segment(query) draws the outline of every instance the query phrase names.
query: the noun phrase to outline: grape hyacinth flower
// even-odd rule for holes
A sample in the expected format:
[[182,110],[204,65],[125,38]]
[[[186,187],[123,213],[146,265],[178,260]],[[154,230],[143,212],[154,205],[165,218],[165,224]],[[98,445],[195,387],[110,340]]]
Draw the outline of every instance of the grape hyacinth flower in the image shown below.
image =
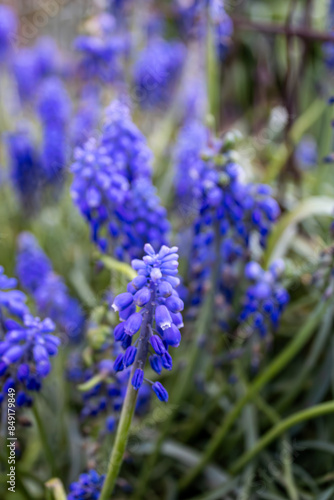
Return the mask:
[[74,47],[80,57],[77,70],[80,77],[86,81],[100,81],[103,83],[113,83],[122,81],[124,69],[123,66],[124,59],[129,51],[129,35],[125,30],[120,33],[119,24],[112,15],[105,13],[95,18],[95,28],[93,33],[78,36],[74,42]]
[[154,38],[149,41],[147,46],[139,55],[134,67],[134,82],[136,90],[136,97],[140,105],[144,109],[165,109],[169,104],[172,98],[181,74],[185,58],[185,47],[179,42],[168,42],[161,39]]
[[206,3],[202,0],[192,0],[185,2],[182,0],[174,0],[174,10],[176,15],[176,19],[180,29],[181,35],[186,40],[193,38],[201,40],[205,36],[206,30]]
[[235,161],[231,147],[234,135],[228,134],[221,140],[214,139],[207,131],[206,145],[198,154],[197,162],[193,162],[194,168],[189,179],[187,169],[178,168],[178,186],[182,184],[182,179],[186,176],[191,205],[186,214],[193,224],[193,232],[190,271],[189,299],[192,307],[189,314],[196,314],[198,306],[202,303],[204,292],[208,287],[214,287],[216,298],[221,307],[217,308],[215,314],[219,319],[220,326],[228,331],[232,319],[235,319],[235,310],[232,306],[236,291],[241,282],[246,263],[260,255],[267,242],[272,227],[280,214],[278,203],[272,198],[269,186],[244,182],[244,171]]
[[74,178],[71,190],[72,198],[90,225],[92,239],[102,252],[109,252],[124,260],[142,256],[142,248],[146,241],[159,246],[166,243],[169,226],[164,208],[160,206],[160,201],[152,184],[151,153],[143,136],[131,120],[128,107],[116,100],[107,110],[105,123],[100,140],[90,139],[83,148],[77,148],[75,152],[75,161],[71,168]]
[[18,406],[30,406],[32,402],[31,392],[39,391],[42,385],[42,380],[51,372],[51,363],[50,358],[57,354],[60,343],[60,339],[51,333],[55,331],[55,326],[52,321],[48,318],[41,321],[40,318],[34,318],[29,312],[23,316],[23,324],[10,319],[5,320],[6,333],[3,341],[0,345],[0,372],[2,391],[0,395],[1,402],[7,393],[9,387],[14,388],[16,395],[16,401]]
[[77,110],[71,122],[70,130],[71,144],[77,147],[82,146],[86,143],[98,124],[99,118],[99,94],[98,89],[94,86],[87,85],[83,90],[80,102]]
[[102,487],[105,478],[104,474],[100,476],[95,470],[90,470],[86,473],[81,474],[78,481],[71,484],[69,488],[69,493],[66,500],[98,500]]
[[31,233],[25,232],[19,236],[18,243],[18,250],[16,260],[16,269],[17,275],[24,289],[33,296],[39,313],[50,317],[59,327],[63,331],[67,334],[70,339],[75,340],[81,335],[84,325],[84,316],[82,310],[78,301],[70,296],[66,285],[60,277],[54,273],[51,262],[39,246],[34,236]]
[[148,356],[150,361],[151,368],[159,374],[164,367],[167,371],[172,369],[172,358],[169,350],[180,345],[181,335],[179,328],[183,326],[182,315],[183,303],[175,289],[179,284],[177,247],[162,246],[157,254],[150,244],[145,244],[144,249],[146,254],[142,260],[136,259],[132,260],[132,266],[139,274],[127,285],[127,292],[122,293],[115,297],[112,308],[119,313],[121,322],[114,330],[115,340],[120,343],[125,353],[118,355],[114,363],[114,370],[121,373],[126,367],[131,367],[131,373],[112,452],[110,457],[108,470],[100,498],[104,500],[108,499],[112,493],[124,454],[133,414],[135,410],[138,392],[144,381],[152,384],[152,390],[160,401],[168,402],[168,393],[161,383],[157,381],[153,383],[145,378],[145,368]]
[[317,146],[316,142],[312,136],[304,136],[299,143],[296,148],[295,152],[295,156],[297,163],[299,167],[302,171],[306,171],[310,170],[316,166],[318,162],[318,155]]
[[193,193],[194,195],[194,185],[200,182],[201,177],[205,167],[205,163],[200,154],[206,146],[208,138],[208,132],[205,126],[199,120],[189,120],[180,130],[174,152],[175,178],[175,188],[179,206],[184,207],[181,211],[191,210],[191,207],[194,203]]
[[24,293],[20,291],[15,289],[18,281],[14,278],[9,278],[4,274],[4,270],[2,266],[0,266],[0,319],[3,315],[3,308],[10,314],[22,319],[24,315],[28,312],[28,308],[25,303],[26,297]]
[[245,277],[251,283],[246,292],[243,302],[243,307],[240,316],[241,325],[246,324],[250,333],[257,333],[261,339],[265,338],[270,332],[278,328],[280,318],[289,300],[289,294],[281,284],[280,279],[284,270],[284,261],[278,260],[272,263],[267,271],[264,271],[257,262],[249,262],[245,267]]
[[39,154],[34,145],[29,132],[24,129],[8,134],[7,145],[12,182],[21,203],[22,207],[28,214],[36,210],[39,202],[41,177],[41,162]]
[[[114,310],[119,312],[121,323],[115,331],[115,339],[122,343],[125,353],[117,357],[114,366],[116,371],[120,371],[129,366],[133,366],[132,375],[132,385],[136,390],[142,385],[144,378],[144,372],[147,356],[151,351],[150,362],[151,366],[157,373],[161,372],[162,367],[168,370],[172,369],[172,359],[169,351],[171,347],[176,347],[180,344],[181,336],[179,329],[183,326],[181,314],[183,303],[175,289],[180,282],[177,276],[178,258],[177,247],[162,246],[159,252],[155,253],[151,245],[146,244],[144,248],[146,254],[141,261],[137,259],[132,261],[132,266],[139,274],[127,287],[128,291],[117,296],[114,301],[112,306]],[[160,384],[155,383],[152,388],[161,401],[168,401],[168,394]],[[140,308],[140,312],[136,312],[136,307]],[[137,337],[136,342],[132,341]]]
[[43,176],[47,183],[54,184],[62,181],[66,162],[67,150],[67,127],[70,116],[71,108],[69,96],[65,87],[61,80],[55,77],[52,77],[45,80],[40,88],[37,108],[43,127],[43,136],[42,153],[41,158],[42,162]]

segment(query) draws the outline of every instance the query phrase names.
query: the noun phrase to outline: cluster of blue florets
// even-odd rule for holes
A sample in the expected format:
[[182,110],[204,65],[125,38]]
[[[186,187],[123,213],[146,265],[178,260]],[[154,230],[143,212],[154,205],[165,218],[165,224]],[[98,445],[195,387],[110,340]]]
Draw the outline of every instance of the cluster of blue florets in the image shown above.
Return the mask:
[[66,163],[68,143],[67,138],[67,129],[71,111],[70,99],[64,85],[60,79],[54,77],[45,80],[41,86],[38,101],[38,110],[43,128],[43,138],[41,158],[44,179],[48,183],[55,183],[59,184],[63,178]]
[[75,174],[71,190],[73,199],[90,225],[92,239],[103,252],[111,252],[119,258],[126,260],[142,255],[142,248],[146,241],[158,246],[166,242],[169,224],[166,218],[166,211],[160,204],[151,180],[151,161],[152,155],[143,136],[131,120],[129,108],[116,100],[107,111],[105,123],[100,140],[90,139],[83,148],[76,149],[75,162],[70,170]]
[[134,67],[134,79],[136,98],[140,105],[144,109],[166,109],[172,98],[182,71],[183,64],[185,59],[185,47],[179,42],[168,42],[162,39],[153,37],[148,44],[139,55]]
[[7,145],[12,183],[19,198],[21,204],[26,213],[30,213],[35,210],[39,203],[40,196],[41,176],[42,171],[40,157],[31,134],[29,130],[23,129],[9,134],[7,140]]
[[248,326],[249,334],[256,333],[262,338],[266,337],[268,333],[278,328],[280,318],[289,300],[289,295],[285,288],[281,285],[280,280],[284,271],[284,263],[280,259],[271,264],[267,271],[263,270],[257,262],[249,262],[245,267],[245,277],[252,283],[247,289],[244,299],[242,310],[240,314],[240,323]]
[[[193,122],[190,126],[186,125],[181,131],[176,149],[176,169],[175,184],[178,206],[182,206],[182,214],[188,226],[191,221],[193,225],[193,233],[190,245],[192,249],[191,254],[189,294],[190,303],[194,308],[194,314],[198,305],[202,302],[205,290],[214,285],[217,300],[220,305],[216,315],[220,326],[228,331],[235,321],[237,313],[233,305],[237,289],[241,294],[240,284],[243,280],[245,265],[256,257],[260,256],[267,243],[272,228],[280,213],[279,205],[272,196],[271,189],[267,185],[248,183],[241,167],[235,162],[233,153],[230,149],[232,137],[227,136],[222,140],[214,139],[201,123]],[[273,283],[277,282],[272,275]]]
[[174,9],[176,14],[180,29],[181,35],[185,36],[187,39],[192,38],[200,40],[206,35],[208,28],[207,19],[212,27],[213,37],[217,55],[221,59],[225,58],[229,50],[234,29],[232,19],[227,13],[225,9],[223,0],[190,0],[188,3],[181,0],[175,0],[175,5]]
[[84,315],[79,303],[77,300],[70,296],[68,289],[62,278],[54,273],[51,262],[40,247],[34,236],[30,233],[26,232],[20,235],[18,242],[18,247],[16,267],[17,275],[22,286],[34,299],[37,307],[38,313],[50,317],[58,326],[71,340],[75,340],[79,338],[83,331],[84,325]]
[[[115,371],[121,371],[130,366],[135,365],[132,377],[132,385],[137,391],[141,386],[144,379],[144,370],[147,356],[150,352],[149,360],[151,367],[159,375],[164,367],[167,371],[172,369],[172,358],[169,352],[170,348],[179,346],[181,339],[180,329],[183,325],[182,317],[183,303],[175,289],[181,283],[177,277],[178,260],[177,247],[169,248],[163,245],[157,254],[150,245],[146,244],[144,248],[147,255],[141,260],[132,260],[132,267],[138,272],[138,276],[131,281],[127,287],[128,291],[117,296],[113,303],[113,310],[118,311],[121,322],[114,330],[115,340],[121,344],[126,353],[117,355],[114,365]],[[155,382],[151,387],[161,401],[168,401],[168,394],[160,382]]]
[[78,481],[71,484],[69,488],[69,493],[66,500],[98,500],[105,478],[104,474],[100,476],[95,470],[91,470],[86,473],[81,474]]
[[16,83],[19,97],[23,104],[30,103],[35,99],[38,94],[39,88],[45,78],[56,74],[60,72],[60,58],[55,41],[47,37],[42,37],[37,41],[35,45],[28,48],[26,47],[16,51],[11,65],[11,69]]
[[118,33],[116,20],[112,15],[106,14],[101,14],[98,19],[98,33],[94,34],[81,35],[77,37],[74,43],[74,47],[80,56],[78,64],[78,73],[84,81],[92,81],[96,80],[106,83],[114,82],[122,79],[123,73],[123,61],[129,49],[129,41],[128,37]]
[[28,312],[24,314],[22,320],[17,321],[16,319],[8,318],[3,321],[5,330],[4,338],[0,345],[0,374],[1,384],[0,403],[4,400],[8,392],[8,388],[15,389],[17,407],[30,406],[33,402],[31,394],[41,389],[43,379],[48,375],[51,370],[51,363],[50,358],[57,354],[60,343],[60,339],[53,334],[55,326],[50,319],[39,320],[41,318],[35,318]]

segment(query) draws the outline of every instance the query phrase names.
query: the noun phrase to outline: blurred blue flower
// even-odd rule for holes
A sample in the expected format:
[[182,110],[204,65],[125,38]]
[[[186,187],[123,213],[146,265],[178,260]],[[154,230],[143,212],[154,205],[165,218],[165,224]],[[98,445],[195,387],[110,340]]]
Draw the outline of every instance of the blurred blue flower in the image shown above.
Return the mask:
[[186,53],[185,47],[179,42],[173,41],[169,42],[159,38],[151,38],[147,46],[139,55],[134,67],[134,73],[133,75],[135,87],[136,99],[143,109],[165,109],[171,101],[182,71]]
[[130,119],[129,108],[116,100],[107,111],[101,138],[99,140],[91,139],[82,147],[75,150],[75,162],[71,168],[74,178],[71,190],[72,198],[90,225],[92,239],[103,252],[110,251],[119,258],[126,260],[142,255],[142,249],[145,241],[160,245],[166,242],[169,225],[166,218],[166,211],[161,206],[151,180],[151,154],[144,137]]
[[76,299],[70,297],[68,289],[62,278],[55,274],[53,271],[51,262],[41,249],[33,235],[27,232],[20,234],[18,242],[18,250],[16,258],[16,271],[23,288],[33,296],[36,302],[37,309],[39,313],[49,317],[67,334],[70,339],[75,340],[82,334],[84,325],[84,315],[79,303]]

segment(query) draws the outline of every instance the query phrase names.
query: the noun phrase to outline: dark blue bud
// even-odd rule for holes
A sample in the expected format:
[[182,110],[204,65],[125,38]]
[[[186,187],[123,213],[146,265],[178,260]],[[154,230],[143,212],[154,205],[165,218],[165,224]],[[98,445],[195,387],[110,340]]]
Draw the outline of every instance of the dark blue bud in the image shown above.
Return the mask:
[[172,358],[168,352],[166,351],[161,357],[161,361],[164,368],[168,370],[171,370],[173,365],[172,360]]
[[129,346],[126,350],[126,351],[124,355],[124,363],[125,367],[132,365],[135,360],[135,359],[137,352],[137,348],[136,348],[133,346]]
[[161,383],[159,382],[155,382],[152,386],[152,388],[155,393],[160,401],[165,402],[169,401],[168,400],[168,393]]
[[159,336],[156,335],[152,335],[150,338],[150,342],[154,350],[158,355],[162,355],[166,350],[162,340],[161,340]]
[[177,327],[176,327],[173,323],[169,329],[164,330],[163,335],[163,339],[166,344],[171,346],[174,347],[178,347],[180,343],[181,339],[181,334]]
[[141,387],[141,386],[143,382],[144,374],[143,370],[141,369],[136,369],[132,378],[132,385],[136,391],[137,390]]
[[160,374],[162,370],[162,364],[161,357],[156,355],[153,355],[149,357],[149,359],[150,365],[152,369],[153,370],[157,373]]
[[123,322],[119,324],[114,328],[114,337],[116,341],[123,341],[126,335],[124,328],[125,327],[125,323]]
[[123,370],[124,369],[123,354],[119,354],[116,358],[114,362],[113,369],[114,367],[115,372],[119,372]]

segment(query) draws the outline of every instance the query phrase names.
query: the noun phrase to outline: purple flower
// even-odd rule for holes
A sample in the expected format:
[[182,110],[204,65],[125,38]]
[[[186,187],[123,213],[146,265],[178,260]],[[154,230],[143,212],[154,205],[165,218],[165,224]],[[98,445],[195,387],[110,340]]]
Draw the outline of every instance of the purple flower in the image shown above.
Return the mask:
[[151,153],[143,136],[131,120],[129,108],[119,101],[115,101],[107,110],[101,138],[88,141],[82,149],[78,148],[75,152],[75,161],[71,168],[75,176],[71,190],[73,199],[90,225],[92,239],[103,252],[111,251],[118,259],[125,260],[142,255],[142,249],[146,241],[159,246],[165,242],[169,227],[165,209],[161,206],[152,184]]
[[[170,346],[178,347],[182,336],[173,321],[181,328],[182,324],[182,317],[179,311],[183,309],[183,303],[174,288],[179,285],[179,280],[176,276],[178,264],[177,247],[162,246],[157,254],[149,243],[144,248],[146,254],[142,260],[136,259],[132,260],[132,267],[138,271],[138,275],[130,284],[129,289],[138,290],[133,295],[129,292],[123,293],[116,297],[113,304],[113,308],[124,301],[124,305],[129,307],[133,300],[139,297],[137,304],[141,311],[132,313],[125,321],[124,326],[125,332],[133,336],[129,338],[134,341],[138,348],[126,346],[124,361],[127,367],[134,364],[134,373],[132,381],[133,386],[137,388],[142,384],[148,351],[153,348],[155,354],[149,357],[149,361],[153,370],[160,374],[163,367],[170,371],[172,367],[172,359],[168,350]],[[161,385],[155,385],[156,393],[161,400],[167,401],[168,395]],[[117,357],[117,366],[123,364],[123,358],[121,354]],[[117,327],[117,337],[122,341],[121,327]],[[168,306],[178,313],[169,312]],[[140,333],[136,339],[135,336],[140,327]]]
[[51,262],[40,247],[34,236],[31,233],[25,232],[19,236],[18,243],[18,250],[16,258],[16,269],[18,277],[24,289],[34,297],[39,314],[47,315],[67,334],[70,339],[75,340],[81,335],[84,325],[84,316],[80,305],[78,301],[70,296],[67,287],[61,277],[57,276],[53,271]]
[[134,81],[136,88],[137,98],[140,104],[143,109],[163,109],[167,107],[172,97],[181,74],[183,65],[185,58],[185,48],[180,42],[170,42],[157,38],[152,38],[149,42],[147,47],[140,53],[134,67]]
[[87,473],[81,474],[78,481],[71,483],[69,489],[69,493],[67,497],[68,500],[82,500],[86,498],[90,498],[92,500],[97,500],[101,492],[105,477],[104,475],[100,476],[95,470],[91,470]]

